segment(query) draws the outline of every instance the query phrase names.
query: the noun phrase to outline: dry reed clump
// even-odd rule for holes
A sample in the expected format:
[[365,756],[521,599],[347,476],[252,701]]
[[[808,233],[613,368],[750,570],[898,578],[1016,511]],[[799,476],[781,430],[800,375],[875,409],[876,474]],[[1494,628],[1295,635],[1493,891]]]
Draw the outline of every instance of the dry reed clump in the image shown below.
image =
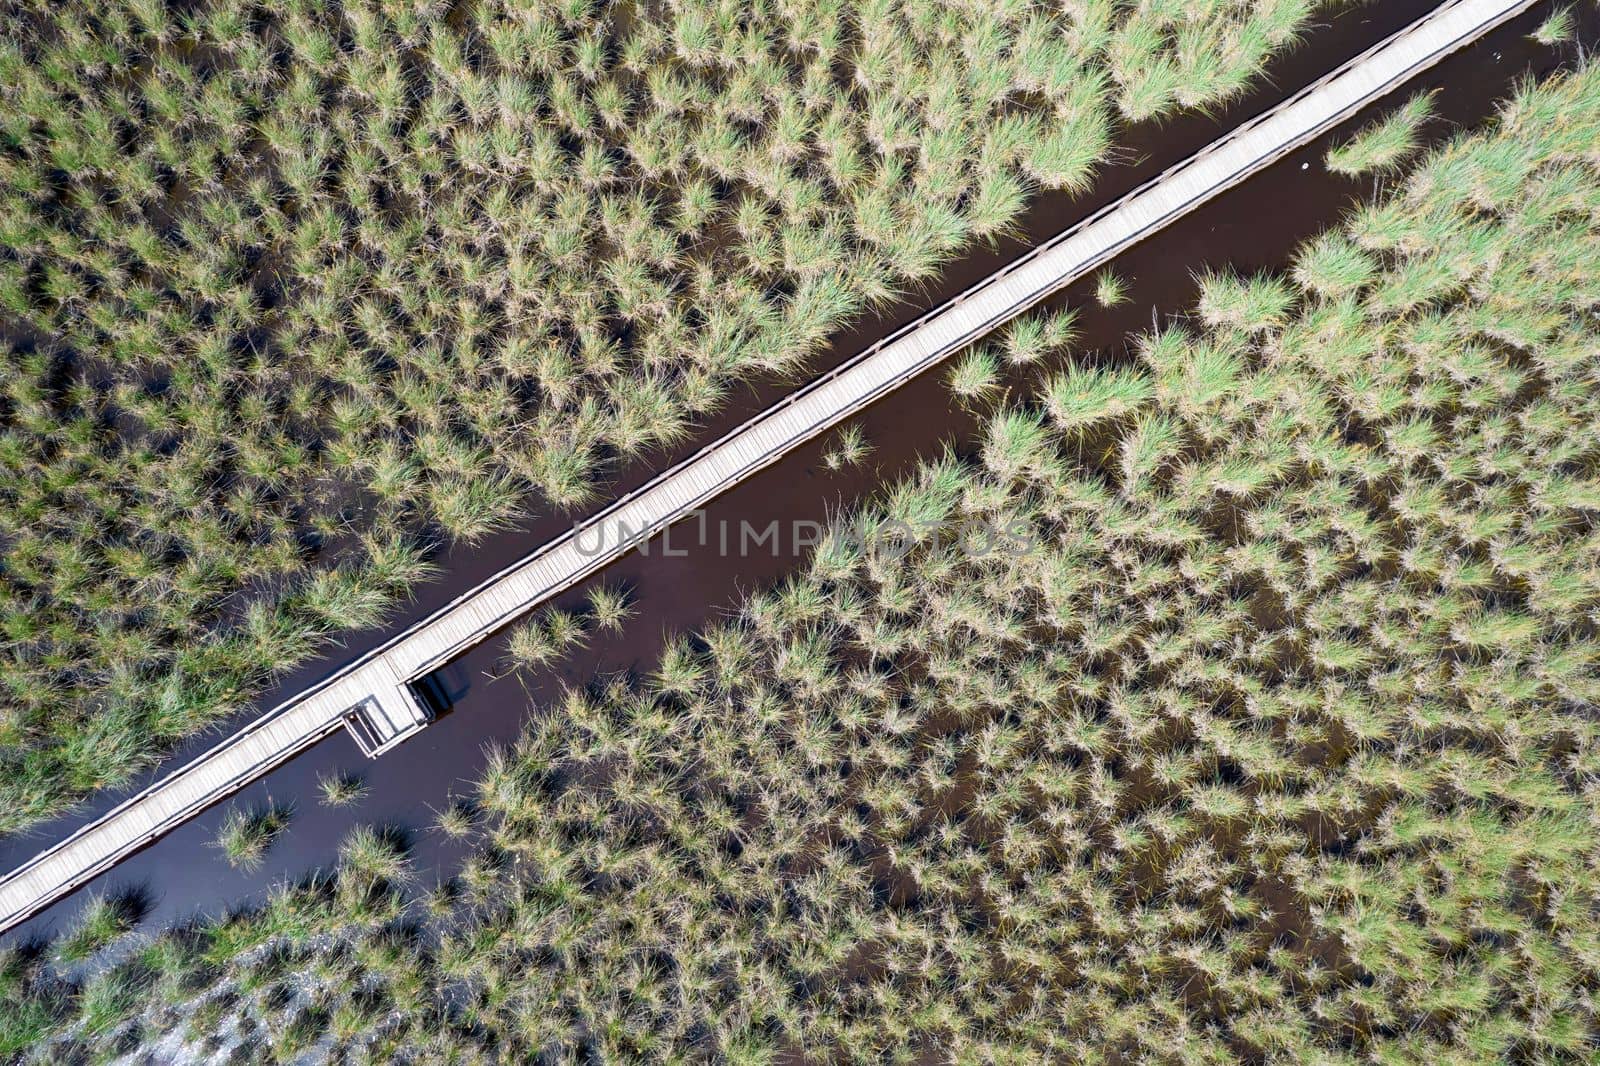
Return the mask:
[[[1035,402],[994,411],[978,458],[934,461],[856,518],[857,529],[920,529],[909,551],[872,551],[830,536],[803,573],[665,654],[650,681],[574,691],[489,762],[476,800],[489,847],[462,872],[459,910],[430,937],[407,938],[388,895],[404,864],[367,861],[381,876],[329,895],[323,921],[345,921],[357,901],[381,918],[344,936],[325,988],[335,1002],[394,1006],[368,1037],[341,1044],[370,1059],[564,1058],[774,1061],[786,1048],[852,1061],[1589,1062],[1600,986],[1600,920],[1595,901],[1600,735],[1600,288],[1600,68],[1522,91],[1496,127],[1431,154],[1394,190],[1303,250],[1293,281],[1209,276],[1197,316],[1142,337],[1137,365],[1049,373]],[[18,1027],[109,1031],[100,998],[61,996],[13,955],[0,969]],[[202,930],[200,952],[242,981],[230,950],[274,935],[308,944],[310,901]],[[958,534],[973,521],[1019,533],[1015,551],[963,551]],[[239,1009],[277,1035],[289,1022],[253,999]]]
[[1036,187],[1085,189],[1120,117],[1148,118],[1230,97],[1306,24],[1312,0],[1130,5],[1094,0],[1059,7],[843,0],[378,4],[25,0],[0,14],[0,643],[0,832],[15,831],[95,789],[122,783],[157,751],[242,707],[265,676],[303,659],[333,632],[372,625],[428,572],[427,554],[443,540],[482,537],[535,499],[563,509],[589,502],[608,469],[681,437],[741,379],[794,371],[851,315],[930,275],[971,242],[1006,230]]

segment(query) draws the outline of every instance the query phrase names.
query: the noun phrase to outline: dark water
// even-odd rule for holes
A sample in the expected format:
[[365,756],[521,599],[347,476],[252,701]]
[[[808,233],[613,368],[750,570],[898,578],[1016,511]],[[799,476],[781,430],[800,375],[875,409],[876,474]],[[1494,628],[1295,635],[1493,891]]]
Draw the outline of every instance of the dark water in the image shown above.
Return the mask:
[[[450,874],[466,849],[430,827],[434,814],[476,779],[486,746],[513,738],[526,718],[567,684],[583,684],[598,674],[648,670],[668,633],[701,627],[747,592],[767,585],[795,567],[795,556],[762,546],[742,555],[718,551],[718,527],[725,522],[736,550],[741,519],[759,529],[775,519],[786,536],[793,522],[822,521],[948,446],[963,451],[974,439],[974,419],[951,405],[941,370],[909,383],[856,418],[875,449],[861,468],[830,473],[820,459],[829,441],[811,442],[715,501],[707,511],[710,545],[700,549],[692,521],[608,568],[597,580],[630,587],[640,610],[621,636],[598,636],[585,649],[524,687],[517,679],[498,679],[502,640],[492,640],[447,667],[438,677],[456,705],[421,734],[377,760],[367,761],[341,731],[91,882],[87,891],[142,890],[150,900],[147,927],[257,899],[272,884],[330,863],[344,834],[361,822],[412,829],[417,877],[425,885]],[[1055,301],[1080,309],[1078,351],[1121,352],[1128,334],[1193,304],[1196,274],[1207,266],[1252,271],[1282,266],[1297,242],[1336,220],[1341,208],[1371,193],[1372,183],[1337,178],[1321,165],[1327,145],[1415,91],[1437,87],[1434,141],[1484,118],[1522,75],[1545,73],[1576,56],[1575,48],[1543,49],[1525,37],[1555,6],[1543,3],[1336,131],[1118,258],[1114,265],[1131,299],[1112,311],[1097,307],[1089,280],[1073,286]],[[1042,196],[1021,221],[1025,239],[1003,242],[949,266],[936,285],[841,335],[812,371],[826,369],[1212,140],[1222,131],[1277,101],[1435,6],[1426,0],[1387,1],[1347,12],[1313,33],[1295,53],[1272,67],[1257,93],[1216,115],[1124,130],[1122,158],[1106,169],[1090,197]],[[343,647],[287,676],[259,702],[270,707],[566,529],[571,519],[550,516],[449,555],[443,571],[386,630],[352,635]],[[296,809],[288,831],[253,875],[232,870],[211,843],[230,804],[265,804],[269,798]],[[768,384],[743,391],[695,440],[620,475],[614,492],[625,492],[776,400],[788,387]],[[0,840],[0,869],[9,869],[117,803],[121,795],[108,795],[27,835]],[[350,808],[331,810],[318,805],[317,779],[344,770],[364,777],[369,794]],[[48,935],[69,924],[86,894],[82,888],[7,935],[5,940]],[[1580,40],[1600,40],[1600,13],[1582,6]],[[193,740],[154,773],[192,756],[217,740],[215,734]],[[556,601],[571,606],[584,601],[581,587]]]

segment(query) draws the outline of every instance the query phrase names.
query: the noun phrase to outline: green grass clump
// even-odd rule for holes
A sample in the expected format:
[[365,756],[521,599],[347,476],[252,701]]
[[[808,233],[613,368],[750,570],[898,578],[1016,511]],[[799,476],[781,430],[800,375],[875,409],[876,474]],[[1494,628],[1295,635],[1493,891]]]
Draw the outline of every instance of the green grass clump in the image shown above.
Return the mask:
[[366,795],[367,786],[360,776],[344,771],[339,771],[318,778],[318,788],[322,804],[329,807],[342,807],[349,806],[357,802]]
[[288,808],[270,802],[261,806],[250,808],[235,806],[228,810],[213,845],[221,850],[231,866],[249,872],[257,870],[264,864],[266,855],[271,846],[288,827],[290,816]]
[[1027,366],[1064,350],[1077,337],[1076,312],[1070,308],[1046,313],[1034,312],[1023,315],[1009,323],[1002,332],[1001,346],[1007,363],[1012,366]]
[[993,351],[987,348],[980,348],[966,352],[958,358],[946,377],[950,391],[964,404],[978,404],[995,396],[1000,388],[1000,367]]
[[363,8],[313,2],[243,7],[228,0],[166,5],[20,0],[0,16],[0,646],[0,833],[21,829],[96,789],[125,784],[164,749],[246,707],[263,684],[348,629],[374,626],[428,574],[434,552],[488,535],[531,507],[587,507],[622,463],[680,441],[741,382],[795,373],[853,317],[927,279],[975,242],[1011,232],[1037,188],[1085,189],[1118,139],[1117,124],[1231,98],[1310,21],[1311,3],[995,5],[756,0],[734,15],[708,0],[645,8],[560,0]]
[[1045,406],[1058,429],[1069,434],[1078,434],[1106,421],[1122,417],[1148,400],[1154,393],[1152,383],[1144,376],[1124,371],[1096,371],[1074,365],[1049,380],[1042,398]]
[[49,1038],[58,1031],[64,1016],[72,1007],[67,991],[69,987],[55,982],[45,973],[40,953],[33,949],[13,945],[0,950],[0,1054],[15,1057],[26,1051],[45,1046]]
[[1104,309],[1119,306],[1129,299],[1126,282],[1113,271],[1105,270],[1097,276],[1095,286],[1095,299]]
[[1575,21],[1571,6],[1561,8],[1554,12],[1541,23],[1530,36],[1536,42],[1547,47],[1551,47],[1569,42],[1573,38],[1575,30]]
[[93,1037],[108,1033],[135,1015],[145,1004],[146,983],[142,971],[135,966],[117,966],[91,977],[78,997],[78,1023],[84,1036]]
[[872,450],[871,444],[867,441],[860,424],[851,424],[838,432],[823,455],[823,463],[830,470],[836,471],[861,464]]
[[1333,172],[1349,176],[1360,176],[1369,174],[1388,175],[1397,172],[1421,145],[1420,130],[1433,115],[1432,94],[1420,93],[1382,119],[1365,128],[1345,143],[1329,150],[1326,157],[1326,166]]
[[476,827],[476,813],[470,803],[460,800],[454,800],[438,813],[435,820],[436,829],[453,839],[464,839],[470,836]]
[[14,999],[7,997],[1,1004],[5,1009],[0,1012],[0,1055],[17,1056],[44,1044],[58,1027],[57,1005],[38,996],[27,996]]
[[528,668],[550,665],[564,655],[584,646],[589,638],[583,619],[574,612],[555,607],[545,607],[527,622],[520,624],[512,630],[507,647],[508,657],[516,664]]
[[128,897],[109,897],[98,895],[90,897],[68,933],[55,943],[56,959],[66,964],[75,964],[90,958],[131,929],[138,916],[138,906]]
[[597,629],[615,634],[621,633],[626,622],[637,611],[626,589],[601,585],[590,593],[588,604],[590,618]]
[[1307,292],[1326,297],[1339,297],[1355,293],[1372,281],[1378,269],[1377,261],[1342,233],[1328,233],[1317,238],[1304,247],[1296,259],[1293,271],[1294,282]]

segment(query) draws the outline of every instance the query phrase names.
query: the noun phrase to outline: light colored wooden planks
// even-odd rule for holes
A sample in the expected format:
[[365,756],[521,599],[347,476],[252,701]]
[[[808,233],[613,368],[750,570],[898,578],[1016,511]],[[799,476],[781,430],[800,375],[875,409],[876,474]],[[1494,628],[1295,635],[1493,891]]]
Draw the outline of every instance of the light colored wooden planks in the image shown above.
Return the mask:
[[580,581],[666,526],[1078,278],[1085,276],[1137,241],[1257,172],[1476,37],[1532,6],[1534,0],[1450,0],[1427,16],[1055,238],[878,343],[622,498],[574,531],[556,539],[223,741],[0,879],[0,931],[10,928],[143,845],[340,726],[347,711],[373,696],[378,706],[370,716],[383,750],[421,728],[426,716],[405,687],[545,600]]

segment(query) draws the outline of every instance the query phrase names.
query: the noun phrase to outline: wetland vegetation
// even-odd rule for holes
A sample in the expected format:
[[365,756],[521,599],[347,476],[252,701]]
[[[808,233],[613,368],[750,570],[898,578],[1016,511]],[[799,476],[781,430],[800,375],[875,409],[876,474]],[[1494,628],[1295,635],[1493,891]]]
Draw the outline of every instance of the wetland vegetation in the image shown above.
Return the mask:
[[221,851],[230,865],[249,871],[257,870],[265,860],[266,853],[272,845],[288,828],[293,813],[287,807],[270,802],[254,808],[235,806],[230,809],[223,822],[214,845]]
[[[0,956],[0,1047],[50,1060],[142,1049],[383,1062],[549,1059],[778,1061],[787,1051],[853,1061],[1312,1062],[1592,1062],[1600,943],[1594,876],[1600,850],[1600,273],[1600,70],[1584,69],[1520,91],[1489,129],[1452,139],[1298,253],[1283,276],[1207,275],[1193,314],[1154,325],[1128,362],[1073,353],[1064,315],[1028,319],[979,347],[991,364],[1021,351],[1039,373],[1032,393],[967,390],[988,426],[973,454],[939,457],[851,517],[851,526],[912,540],[861,545],[838,526],[799,573],[668,649],[647,678],[601,678],[547,707],[490,765],[451,825],[481,846],[449,886],[413,885],[400,838],[366,829],[350,839],[335,873],[280,890],[267,905],[150,938],[131,938],[83,974],[22,949]],[[510,652],[537,667],[595,612],[537,618]],[[1010,551],[963,541],[972,521],[1026,533]]]
[[1307,24],[1313,0],[977,5],[936,0],[694,0],[680,3],[520,2],[27,2],[0,14],[0,672],[0,833],[20,829],[94,790],[122,784],[164,749],[246,706],[263,683],[342,631],[373,626],[426,575],[439,545],[481,537],[532,506],[572,509],[593,502],[610,470],[683,438],[738,382],[796,372],[850,318],[924,280],[972,243],[1006,231],[1037,188],[1086,190],[1124,123],[1229,99]]

